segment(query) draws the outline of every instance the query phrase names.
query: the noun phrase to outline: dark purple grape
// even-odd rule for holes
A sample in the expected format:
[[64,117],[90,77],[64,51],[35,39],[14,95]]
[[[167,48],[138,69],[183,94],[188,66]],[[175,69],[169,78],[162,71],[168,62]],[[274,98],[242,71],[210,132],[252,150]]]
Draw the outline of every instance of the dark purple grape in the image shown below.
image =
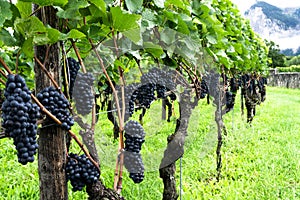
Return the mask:
[[[53,87],[51,86],[46,88],[45,88],[37,94],[37,98],[44,106],[50,112],[58,119],[62,122],[61,127],[65,130],[70,130],[73,125],[74,125],[74,121],[72,116],[68,109],[69,105],[70,107],[69,101],[65,98],[66,97]],[[52,99],[51,101],[48,99]]]
[[76,154],[70,153],[68,156],[67,160],[66,169],[66,174],[67,180],[70,180],[72,186],[73,186],[72,190],[75,191],[80,191],[88,184],[92,184],[96,182],[99,178],[100,174],[98,170],[88,158],[84,154],[80,155],[80,156]]
[[36,141],[37,127],[36,123],[38,118],[40,118],[39,107],[31,102],[31,93],[27,86],[24,78],[19,75],[8,75],[5,92],[5,96],[6,98],[2,105],[2,111],[3,127],[6,134],[13,138],[16,149],[17,150],[18,162],[25,165],[29,162],[34,162],[34,156],[38,147]]

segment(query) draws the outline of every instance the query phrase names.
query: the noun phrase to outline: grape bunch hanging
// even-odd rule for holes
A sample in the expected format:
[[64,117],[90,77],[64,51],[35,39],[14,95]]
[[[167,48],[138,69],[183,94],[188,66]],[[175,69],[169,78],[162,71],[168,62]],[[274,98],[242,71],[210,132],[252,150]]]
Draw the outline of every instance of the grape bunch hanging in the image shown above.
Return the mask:
[[67,158],[66,171],[66,176],[68,181],[69,179],[73,188],[71,189],[74,191],[80,191],[88,184],[92,184],[96,182],[99,178],[100,174],[98,170],[86,156],[85,154],[80,155],[80,156],[76,154],[70,153]]
[[[141,84],[131,84],[125,87],[125,107],[127,108],[125,116],[125,122],[133,114],[135,109],[135,105],[139,108],[150,108],[152,102],[160,98],[165,98],[170,95],[171,100],[176,100],[176,95],[172,92],[176,90],[176,86],[171,76],[173,74],[166,71],[164,71],[158,68],[151,68],[148,73],[143,74],[141,78]],[[122,105],[122,102],[119,103]]]
[[90,73],[86,73],[84,74],[79,72],[77,75],[76,80],[74,86],[73,96],[75,101],[75,106],[78,113],[82,115],[86,115],[90,113],[92,109],[94,100],[94,96],[92,90],[92,89],[94,82],[94,78],[92,74]]
[[34,156],[38,147],[36,140],[37,128],[37,120],[40,116],[39,107],[31,102],[31,93],[26,84],[24,78],[19,75],[12,75],[12,74],[7,77],[6,87],[4,95],[6,99],[5,100],[2,105],[2,110],[3,128],[5,129],[5,133],[9,135],[9,137],[13,138],[16,149],[17,150],[18,162],[24,165],[28,163],[34,161]]
[[169,91],[173,91],[176,89],[176,85],[174,81],[170,75],[173,74],[169,71],[165,71],[158,68],[151,68],[148,72],[148,73],[143,74],[141,78],[141,83],[150,83],[154,84],[154,90],[155,90],[157,95],[156,98],[166,98],[168,93],[167,93],[168,91],[172,101],[176,99],[176,95],[172,92]]
[[124,128],[125,132],[124,137],[125,137],[124,160],[124,165],[130,174],[129,176],[135,183],[139,183],[143,181],[144,177],[144,166],[140,152],[141,148],[141,147],[144,142],[145,133],[143,127],[136,121],[131,120],[126,123],[126,124]]
[[67,61],[69,68],[68,67],[69,71],[69,77],[68,75],[69,81],[69,90],[70,98],[72,99],[73,94],[73,90],[74,86],[78,71],[79,71],[80,67],[79,61],[78,63],[74,58],[70,57],[69,58],[68,56]]
[[40,91],[37,95],[38,100],[42,103],[45,108],[58,119],[62,122],[61,127],[65,130],[70,130],[74,123],[73,117],[68,109],[70,106],[69,102],[65,97],[64,95],[54,88],[55,87],[49,86],[51,87],[47,87]]

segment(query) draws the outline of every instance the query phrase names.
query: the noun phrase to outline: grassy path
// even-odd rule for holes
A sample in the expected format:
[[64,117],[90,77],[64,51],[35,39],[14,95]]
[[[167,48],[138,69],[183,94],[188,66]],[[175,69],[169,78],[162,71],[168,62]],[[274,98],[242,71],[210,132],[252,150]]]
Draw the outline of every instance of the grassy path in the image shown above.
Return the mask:
[[[239,108],[239,96],[234,112],[228,113],[225,117],[225,123],[229,134],[224,139],[222,150],[223,165],[222,172],[222,178],[219,183],[215,181],[216,167],[215,159],[216,133],[213,115],[214,108],[202,101],[191,119],[188,136],[185,148],[185,154],[182,160],[182,200],[238,199],[236,200],[253,199],[284,199],[293,200],[300,199],[300,95],[300,90],[292,90],[276,88],[268,88],[266,102],[257,107],[257,114],[251,127],[245,123],[245,119],[241,118]],[[174,131],[174,122],[167,123],[154,120],[160,119],[159,104],[147,113],[144,126],[147,134],[142,153],[146,169],[145,180],[140,184],[136,185],[128,178],[128,174],[124,173],[123,195],[129,200],[159,200],[162,196],[162,183],[157,170],[166,142],[166,136]],[[17,163],[12,141],[8,139],[1,139],[0,144],[0,200],[40,199],[38,194],[39,188],[38,183],[37,162],[24,166]],[[112,185],[114,163],[117,143],[107,136],[112,129],[109,123],[102,121],[97,129],[99,152],[102,159],[102,180],[108,185]],[[87,199],[84,192],[74,193],[70,191],[69,199]],[[179,163],[178,161],[176,179],[179,184]]]

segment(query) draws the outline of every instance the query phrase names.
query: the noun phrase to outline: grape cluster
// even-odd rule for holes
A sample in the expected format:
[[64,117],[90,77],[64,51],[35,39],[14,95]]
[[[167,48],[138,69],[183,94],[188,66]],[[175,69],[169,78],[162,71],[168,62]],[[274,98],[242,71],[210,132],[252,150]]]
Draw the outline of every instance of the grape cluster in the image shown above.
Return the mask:
[[28,163],[34,161],[34,156],[39,145],[36,143],[37,125],[36,123],[39,116],[40,118],[39,107],[31,102],[31,93],[26,84],[24,78],[19,75],[8,75],[6,85],[4,96],[6,98],[2,105],[2,111],[3,127],[8,135],[13,138],[16,149],[17,150],[18,162],[24,165]]
[[[137,90],[138,88],[138,84],[129,84],[124,88],[124,92],[125,96],[124,101],[126,110],[125,111],[124,121],[126,121],[131,117],[134,112],[135,107],[134,105],[135,103],[132,96],[133,92]],[[121,96],[122,95],[121,90],[122,89],[118,86],[116,86],[117,91],[119,92],[119,96]],[[119,105],[123,105],[123,98],[120,98],[120,100]]]
[[176,89],[176,85],[172,80],[171,73],[157,68],[151,68],[148,72],[142,75],[141,80],[141,84],[131,84],[125,88],[125,94],[127,95],[126,100],[126,108],[128,108],[127,114],[128,112],[129,118],[133,114],[134,110],[134,106],[135,104],[140,107],[146,108],[150,108],[152,102],[159,98],[165,98],[169,95],[172,101],[176,99],[176,95],[172,92]]
[[68,56],[67,61],[69,68],[69,79],[70,77],[69,84],[69,93],[71,98],[72,98],[73,92],[73,90],[77,74],[80,68],[80,66],[79,62],[77,62],[74,58],[70,57],[69,58]]
[[129,176],[135,183],[139,183],[143,180],[144,176],[144,166],[142,160],[141,154],[140,153],[141,147],[144,141],[145,133],[143,127],[136,121],[131,120],[126,123],[126,124],[124,128],[125,132],[125,138],[124,165],[131,175]]
[[225,94],[226,100],[226,113],[232,110],[234,106],[235,102],[234,99],[235,101],[235,97],[232,92],[231,92],[227,90]]
[[58,119],[62,122],[61,127],[66,130],[70,130],[74,123],[73,117],[71,115],[68,109],[70,105],[68,101],[63,94],[62,94],[57,90],[54,87],[50,86],[50,87],[45,88],[38,93],[37,96],[38,99],[44,106],[50,112]]
[[230,79],[230,90],[232,93],[236,93],[239,88],[240,84],[240,80],[233,77]]
[[71,189],[74,191],[81,191],[85,185],[96,183],[99,178],[100,174],[98,170],[93,164],[86,156],[85,154],[80,155],[80,156],[76,154],[70,153],[67,158],[66,171],[67,180],[70,180],[71,184],[73,188]]
[[147,84],[142,85],[137,89],[139,90],[134,91],[134,92],[131,97],[131,101],[136,103],[138,105],[142,107],[149,108],[150,108],[151,103],[156,99],[155,94],[155,84],[151,83],[147,83]]
[[82,115],[86,115],[90,113],[92,109],[93,106],[94,96],[92,92],[92,88],[94,80],[94,78],[92,74],[90,73],[86,73],[84,74],[79,72],[77,75],[76,81],[74,87],[74,95],[75,105],[78,113]]
[[226,106],[225,111],[226,113],[230,112],[233,108],[235,103],[235,99],[237,91],[239,88],[240,83],[239,80],[233,77],[231,77],[229,83],[230,89],[229,91],[227,87],[225,95],[226,101]]
[[261,102],[264,102],[266,98],[266,90],[267,78],[263,77],[260,77],[258,81],[259,92],[261,95]]
[[167,89],[166,86],[158,84],[156,84],[157,98],[166,98]]
[[[167,92],[176,90],[176,86],[171,76],[173,73],[170,71],[166,70],[162,70],[158,68],[152,68],[148,71],[149,72],[142,75],[141,80],[142,83],[150,83],[154,84],[154,89],[156,90],[157,94],[157,98],[166,98],[167,96]],[[168,94],[171,95],[172,95],[171,100],[175,100],[176,99],[176,95],[173,93]]]
[[200,89],[201,93],[200,91],[200,97],[201,99],[205,98],[205,96],[209,94],[209,89],[205,80],[203,79],[202,78],[200,85]]

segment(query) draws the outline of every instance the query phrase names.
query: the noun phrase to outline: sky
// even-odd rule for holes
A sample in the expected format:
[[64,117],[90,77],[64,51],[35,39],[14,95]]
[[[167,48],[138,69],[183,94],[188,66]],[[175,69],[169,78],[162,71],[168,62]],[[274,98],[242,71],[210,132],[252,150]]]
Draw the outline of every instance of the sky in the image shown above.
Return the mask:
[[[300,0],[261,0],[275,6],[282,8],[292,7],[296,7],[296,6],[300,7]],[[241,12],[241,14],[248,9],[252,5],[257,1],[255,0],[231,0],[233,3],[237,5]]]

